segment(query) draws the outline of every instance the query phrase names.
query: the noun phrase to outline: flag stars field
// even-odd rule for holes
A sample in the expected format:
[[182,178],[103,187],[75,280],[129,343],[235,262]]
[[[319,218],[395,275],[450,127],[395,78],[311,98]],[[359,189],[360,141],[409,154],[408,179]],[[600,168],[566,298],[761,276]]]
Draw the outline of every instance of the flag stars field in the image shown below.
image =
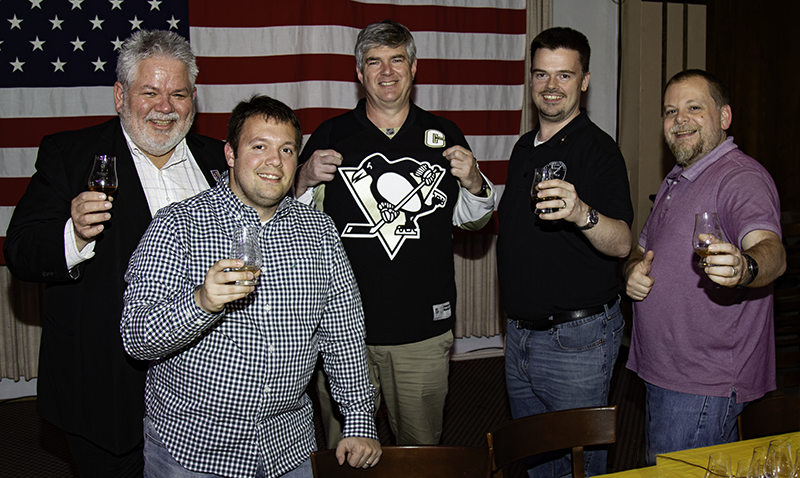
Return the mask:
[[83,50],[83,46],[86,42],[85,41],[81,41],[79,37],[78,38],[77,35],[75,40],[70,42],[73,46],[73,51],[77,51],[78,49]]
[[32,52],[33,51],[37,50],[44,51],[43,46],[45,42],[40,40],[38,36],[38,34],[35,39],[35,40],[30,42],[33,46]]
[[58,57],[55,62],[51,62],[51,63],[54,67],[54,72],[58,72],[59,71],[64,72],[64,67],[66,64],[66,62],[62,62]]
[[61,26],[64,20],[60,20],[57,15],[53,19],[49,20],[52,24],[52,30],[53,30],[57,29],[62,30]]
[[14,18],[8,20],[11,24],[10,30],[11,29],[15,29],[13,28],[21,29],[21,24],[23,20],[24,19],[18,19],[15,13],[13,17]]
[[103,30],[102,29],[102,24],[105,20],[100,20],[96,14],[94,20],[89,20],[92,25],[92,30],[99,29]]
[[22,68],[25,62],[21,62],[18,57],[17,57],[14,62],[9,63],[11,64],[13,68],[12,72],[18,71],[22,72],[23,70]]

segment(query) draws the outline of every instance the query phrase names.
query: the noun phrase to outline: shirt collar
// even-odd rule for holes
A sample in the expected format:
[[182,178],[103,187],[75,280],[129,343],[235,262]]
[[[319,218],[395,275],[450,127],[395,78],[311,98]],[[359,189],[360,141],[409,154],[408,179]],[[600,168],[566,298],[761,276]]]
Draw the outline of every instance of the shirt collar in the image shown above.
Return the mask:
[[[215,188],[215,192],[220,195],[221,199],[226,206],[226,210],[230,211],[236,216],[246,221],[250,222],[257,221],[259,224],[261,221],[255,209],[241,201],[230,188],[229,183],[230,171],[225,171],[217,181]],[[269,223],[286,217],[293,212],[299,203],[298,203],[287,194],[281,201],[271,219],[266,222]]]
[[[574,118],[566,125],[553,135],[549,140],[542,143],[538,146],[543,146],[558,147],[565,143],[571,138],[572,134],[590,123],[590,120],[585,108],[580,108],[580,114]],[[538,123],[537,126],[532,130],[529,141],[528,146],[534,149],[536,139],[540,130]]]
[[710,152],[688,168],[684,170],[681,166],[676,164],[666,177],[676,179],[679,175],[690,181],[694,181],[708,168],[723,156],[738,146],[733,141],[733,137],[729,136],[728,138]]

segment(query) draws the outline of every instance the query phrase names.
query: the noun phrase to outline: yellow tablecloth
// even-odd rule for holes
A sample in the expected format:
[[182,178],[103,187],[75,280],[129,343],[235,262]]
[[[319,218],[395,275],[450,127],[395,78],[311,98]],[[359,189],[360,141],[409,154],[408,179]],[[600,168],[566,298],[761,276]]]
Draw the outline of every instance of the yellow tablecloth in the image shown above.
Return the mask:
[[738,460],[751,458],[754,446],[767,446],[772,439],[784,438],[792,441],[792,450],[800,450],[800,431],[786,434],[754,439],[714,446],[680,451],[657,456],[657,466],[635,469],[601,476],[611,478],[653,478],[657,477],[684,478],[704,478],[709,455],[715,452],[722,452],[730,454],[734,473]]

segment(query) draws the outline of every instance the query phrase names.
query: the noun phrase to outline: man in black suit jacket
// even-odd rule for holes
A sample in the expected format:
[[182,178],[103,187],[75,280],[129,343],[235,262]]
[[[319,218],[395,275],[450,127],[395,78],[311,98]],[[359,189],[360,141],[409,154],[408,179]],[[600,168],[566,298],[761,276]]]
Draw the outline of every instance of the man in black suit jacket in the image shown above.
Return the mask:
[[[142,428],[145,374],[149,363],[134,360],[125,354],[119,331],[126,265],[158,206],[190,196],[214,184],[216,175],[226,170],[223,141],[188,133],[194,118],[197,67],[188,42],[173,32],[138,32],[127,40],[119,55],[114,96],[119,118],[88,128],[49,135],[42,140],[37,156],[36,171],[10,222],[3,251],[11,274],[24,281],[46,282],[38,383],[38,414],[64,430],[82,477],[142,476]],[[87,179],[96,154],[116,155],[119,187],[112,197],[87,190]],[[177,166],[183,187],[166,191],[155,178]]]

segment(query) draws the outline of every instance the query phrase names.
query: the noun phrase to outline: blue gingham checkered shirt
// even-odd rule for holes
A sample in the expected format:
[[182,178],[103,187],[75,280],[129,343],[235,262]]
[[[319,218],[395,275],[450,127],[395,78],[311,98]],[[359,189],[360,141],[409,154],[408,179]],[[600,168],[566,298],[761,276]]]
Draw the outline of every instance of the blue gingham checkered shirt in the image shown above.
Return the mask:
[[152,360],[147,379],[145,397],[147,414],[171,455],[188,470],[234,477],[254,477],[259,455],[263,458],[268,476],[277,477],[297,467],[316,448],[311,401],[305,393],[319,350],[323,357],[334,396],[346,417],[344,435],[377,439],[373,417],[373,389],[368,380],[361,301],[356,283],[333,222],[326,215],[285,197],[272,219],[264,225],[259,235],[264,265],[254,293],[228,304],[222,314],[207,313],[194,302],[194,291],[203,281],[208,270],[215,262],[228,257],[233,229],[245,225],[261,225],[256,210],[243,204],[230,190],[226,173],[214,188],[159,210],[130,260],[121,329],[125,349],[133,358]]

